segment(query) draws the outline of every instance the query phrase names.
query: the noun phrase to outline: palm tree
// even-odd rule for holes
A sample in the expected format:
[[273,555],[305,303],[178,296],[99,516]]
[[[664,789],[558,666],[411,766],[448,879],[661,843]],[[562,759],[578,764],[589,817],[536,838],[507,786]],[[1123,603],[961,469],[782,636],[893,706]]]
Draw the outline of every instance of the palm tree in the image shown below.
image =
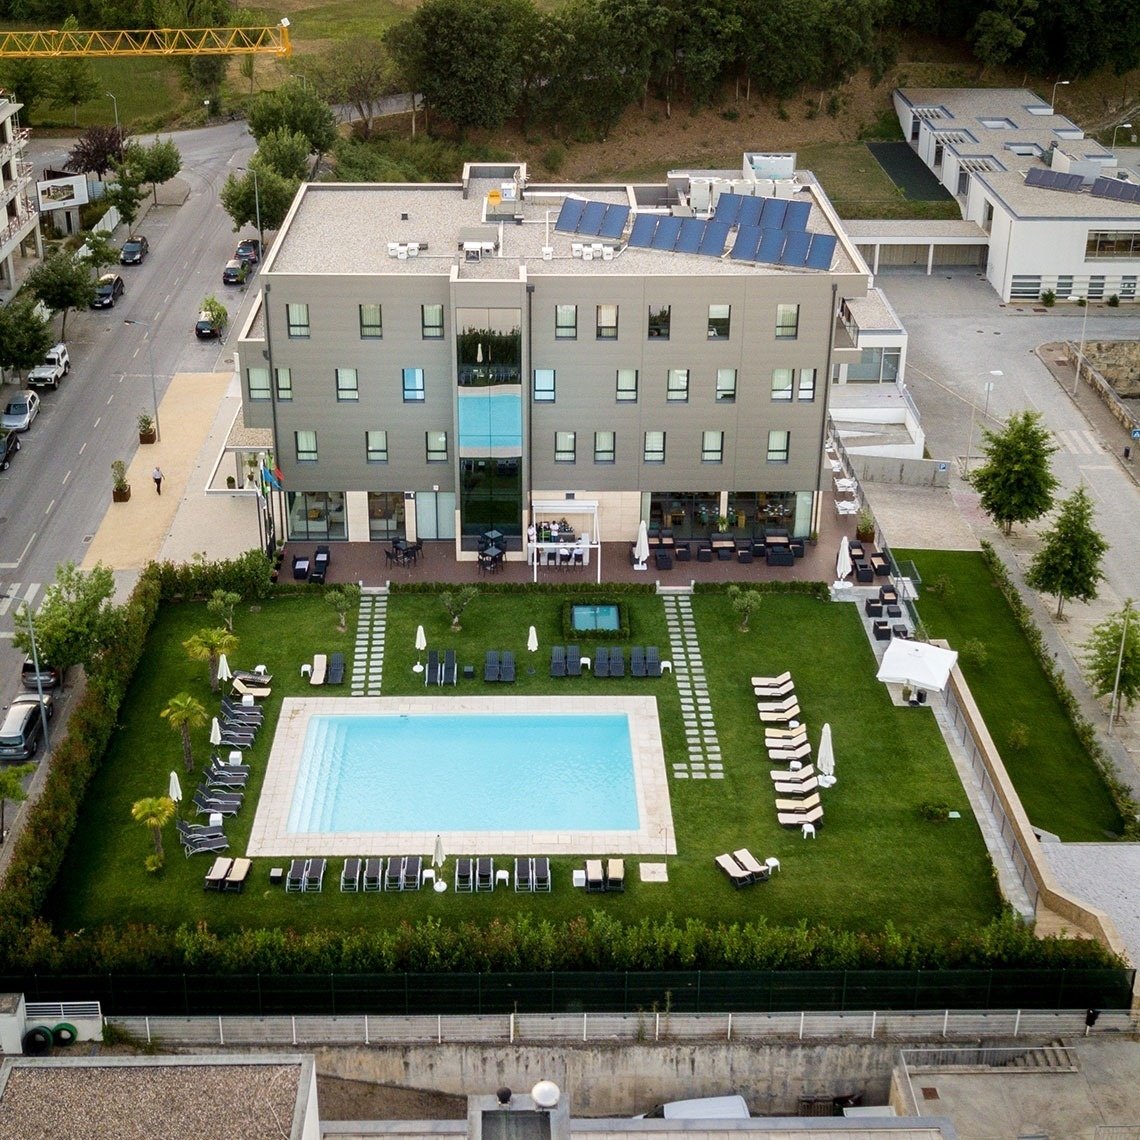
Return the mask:
[[175,802],[168,796],[158,796],[156,797],[146,797],[135,802],[131,809],[132,818],[150,828],[155,848],[155,854],[160,860],[163,856],[162,829],[175,815]]
[[0,768],[0,844],[4,843],[5,833],[5,811],[6,801],[20,802],[26,799],[27,794],[23,787],[23,778],[35,771],[36,764],[29,763],[15,767]]
[[204,726],[207,719],[207,712],[204,706],[191,694],[183,692],[172,698],[159,715],[167,719],[173,729],[181,732],[184,764],[187,774],[193,771],[193,761],[190,736],[190,729]]
[[216,692],[219,688],[218,675],[219,656],[224,653],[228,655],[235,652],[239,643],[238,638],[225,628],[205,629],[200,630],[182,644],[192,660],[208,661],[208,666],[211,689]]

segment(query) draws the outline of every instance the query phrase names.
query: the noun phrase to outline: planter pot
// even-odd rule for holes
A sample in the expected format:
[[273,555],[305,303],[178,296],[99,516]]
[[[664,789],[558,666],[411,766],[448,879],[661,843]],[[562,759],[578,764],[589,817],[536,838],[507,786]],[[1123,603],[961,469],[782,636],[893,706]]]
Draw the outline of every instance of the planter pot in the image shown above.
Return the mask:
[[131,489],[129,485],[121,489],[113,488],[112,493],[113,502],[125,502],[129,501],[131,494]]
[[140,444],[152,444],[156,442],[157,437],[156,430],[152,429],[150,432],[139,432],[139,440]]

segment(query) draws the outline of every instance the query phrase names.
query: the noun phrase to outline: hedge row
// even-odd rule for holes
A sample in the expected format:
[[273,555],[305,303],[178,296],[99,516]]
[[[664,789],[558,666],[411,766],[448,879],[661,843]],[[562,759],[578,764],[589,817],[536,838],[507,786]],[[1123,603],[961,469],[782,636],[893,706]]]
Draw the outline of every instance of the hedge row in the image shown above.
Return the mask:
[[1140,807],[1130,788],[1122,782],[1098,738],[1095,726],[1083,715],[1078,702],[1045,642],[1043,635],[1004,564],[990,543],[984,540],[981,544],[983,558],[998,584],[1028,641],[1041,664],[1076,732],[1081,743],[1100,771],[1124,823],[1123,838],[1127,840],[1140,839]]
[[[514,595],[524,591],[540,594],[565,595],[597,594],[600,588],[596,583],[580,582],[575,583],[545,582],[523,584],[508,582],[480,582],[477,587],[481,595],[509,594]],[[453,584],[428,581],[390,584],[390,593],[428,594],[436,593],[455,588]],[[651,595],[655,593],[655,585],[638,583],[607,583],[604,588],[607,594],[636,595]]]
[[822,601],[829,601],[831,596],[829,586],[826,582],[801,580],[771,580],[767,581],[723,582],[695,583],[694,593],[726,593],[730,586],[734,585],[744,590],[753,590],[762,594],[777,594],[798,595],[812,597]]

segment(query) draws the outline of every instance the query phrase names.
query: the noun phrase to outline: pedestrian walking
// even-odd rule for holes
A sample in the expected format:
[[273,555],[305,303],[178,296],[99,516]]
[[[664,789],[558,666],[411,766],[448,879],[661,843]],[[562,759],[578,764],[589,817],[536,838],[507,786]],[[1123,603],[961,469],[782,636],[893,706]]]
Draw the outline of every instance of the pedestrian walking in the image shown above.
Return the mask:
[[156,491],[160,496],[162,492],[162,482],[164,477],[160,468],[157,465],[152,472],[152,476],[156,489]]

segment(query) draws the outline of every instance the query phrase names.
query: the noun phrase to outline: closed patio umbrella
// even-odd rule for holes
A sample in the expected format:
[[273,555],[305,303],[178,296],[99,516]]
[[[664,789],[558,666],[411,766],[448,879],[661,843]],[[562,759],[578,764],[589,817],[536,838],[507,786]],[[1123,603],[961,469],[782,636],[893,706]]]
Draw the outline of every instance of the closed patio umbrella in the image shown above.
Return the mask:
[[638,534],[634,549],[635,569],[646,570],[646,563],[649,556],[649,545],[646,521],[642,520],[639,524]]
[[226,654],[219,654],[217,675],[220,682],[224,682],[230,680],[233,675]]
[[169,798],[177,804],[183,799],[182,790],[179,777],[177,772],[172,770],[169,777],[168,794]]
[[537,652],[538,648],[538,639],[536,627],[532,625],[529,630],[527,645],[528,652]]
[[432,862],[433,867],[438,867],[442,866],[446,859],[442,837],[439,833],[436,835],[435,845]]
[[841,581],[849,577],[853,569],[853,565],[850,553],[848,536],[844,535],[841,540],[837,558],[836,572],[837,578]]
[[[828,723],[823,726],[816,762],[816,767],[829,786],[835,784],[835,763],[830,725]],[[821,783],[825,782],[821,778]]]
[[222,737],[222,733],[220,724],[218,719],[216,716],[212,718],[209,741],[212,746],[220,745]]

